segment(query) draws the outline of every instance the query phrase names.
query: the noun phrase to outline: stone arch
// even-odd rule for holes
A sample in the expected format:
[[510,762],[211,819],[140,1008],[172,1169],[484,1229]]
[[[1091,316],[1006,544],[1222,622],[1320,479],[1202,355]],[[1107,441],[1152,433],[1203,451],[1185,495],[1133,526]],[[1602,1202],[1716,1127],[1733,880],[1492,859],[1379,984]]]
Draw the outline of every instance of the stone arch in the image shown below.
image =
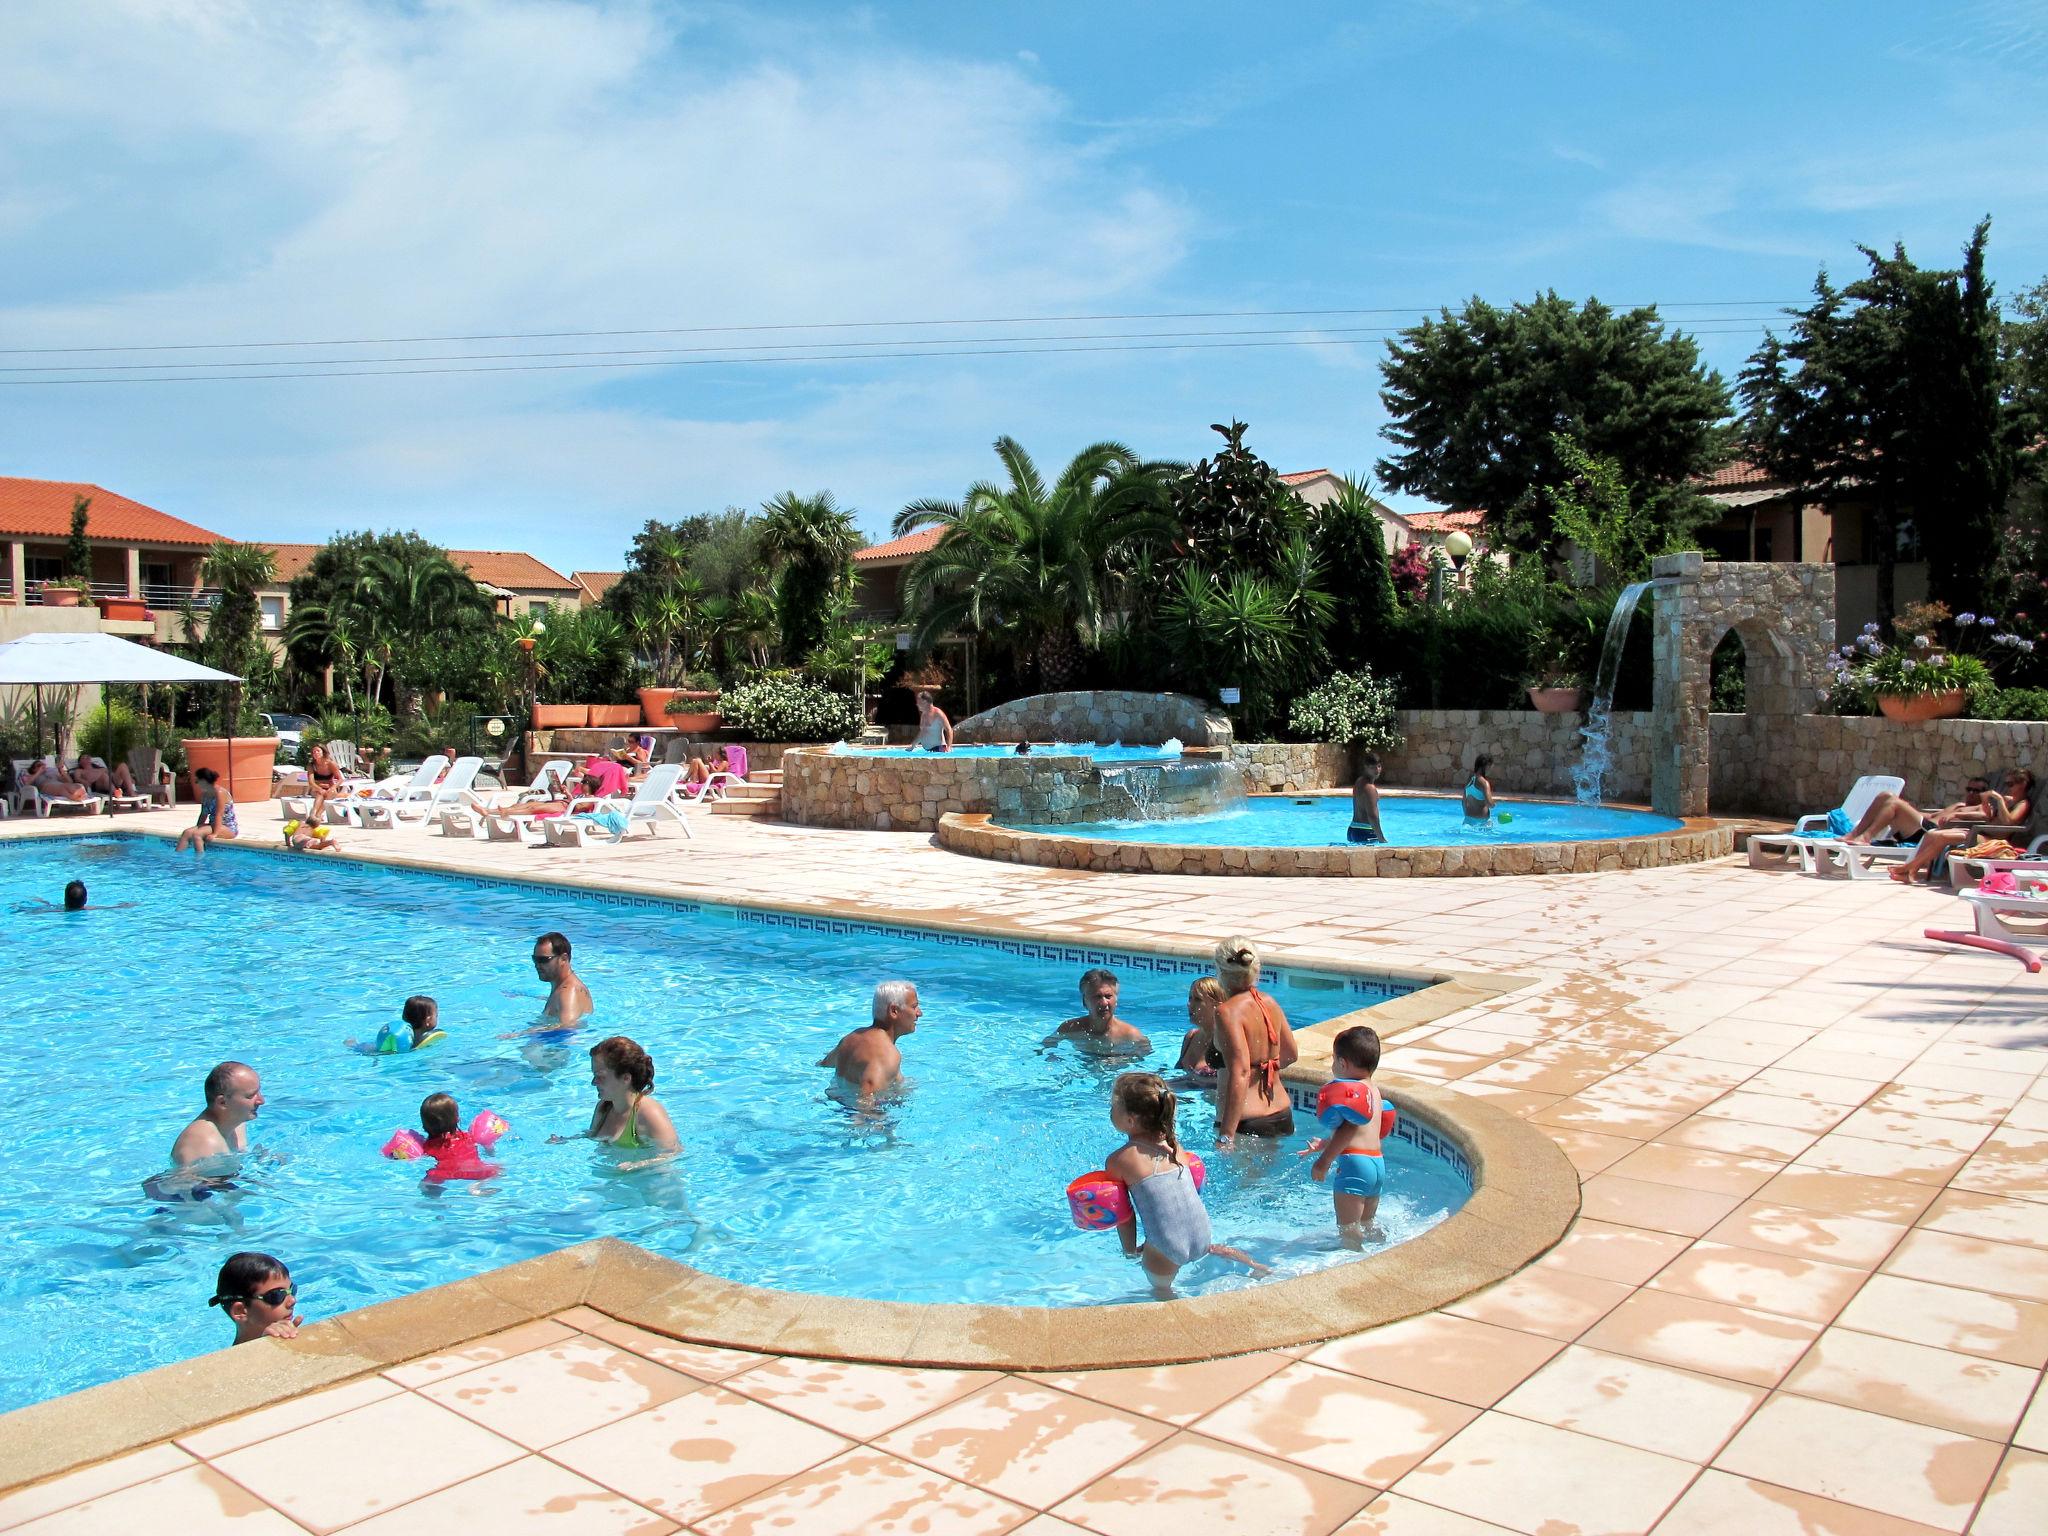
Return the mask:
[[1772,740],[1791,740],[1791,730],[1773,731],[1773,722],[1815,711],[1826,676],[1825,661],[1834,632],[1834,570],[1826,564],[1704,562],[1697,553],[1659,558],[1653,573],[1659,587],[1653,623],[1654,655],[1652,804],[1660,813],[1679,817],[1708,814],[1711,755],[1709,724],[1712,655],[1723,637],[1733,629],[1745,647],[1749,750],[1767,750]]

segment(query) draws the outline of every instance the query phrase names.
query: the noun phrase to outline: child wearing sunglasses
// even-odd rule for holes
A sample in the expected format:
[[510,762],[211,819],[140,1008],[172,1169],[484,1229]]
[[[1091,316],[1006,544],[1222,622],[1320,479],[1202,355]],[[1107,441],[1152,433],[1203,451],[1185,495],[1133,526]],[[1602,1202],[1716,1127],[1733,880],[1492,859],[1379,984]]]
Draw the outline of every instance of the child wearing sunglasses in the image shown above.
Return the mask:
[[219,1271],[214,1295],[208,1304],[220,1306],[236,1327],[236,1346],[265,1336],[286,1339],[295,1338],[303,1318],[294,1311],[296,1296],[287,1266],[268,1254],[246,1251],[232,1254]]

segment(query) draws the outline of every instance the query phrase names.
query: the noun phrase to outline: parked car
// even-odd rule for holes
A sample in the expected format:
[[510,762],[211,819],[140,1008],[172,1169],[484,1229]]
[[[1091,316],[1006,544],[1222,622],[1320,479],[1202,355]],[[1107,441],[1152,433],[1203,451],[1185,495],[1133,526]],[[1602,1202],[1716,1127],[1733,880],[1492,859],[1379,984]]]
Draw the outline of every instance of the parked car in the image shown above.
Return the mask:
[[304,733],[314,727],[315,723],[309,716],[285,712],[267,712],[260,716],[279,738],[279,761],[298,761],[302,749]]

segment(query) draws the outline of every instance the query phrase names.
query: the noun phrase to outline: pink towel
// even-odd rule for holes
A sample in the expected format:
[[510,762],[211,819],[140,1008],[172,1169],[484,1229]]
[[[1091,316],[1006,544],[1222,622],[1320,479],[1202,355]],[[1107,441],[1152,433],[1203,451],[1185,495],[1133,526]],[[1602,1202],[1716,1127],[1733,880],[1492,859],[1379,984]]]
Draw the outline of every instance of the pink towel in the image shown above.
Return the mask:
[[748,770],[748,755],[745,747],[728,745],[725,749],[729,770],[735,777],[745,780]]

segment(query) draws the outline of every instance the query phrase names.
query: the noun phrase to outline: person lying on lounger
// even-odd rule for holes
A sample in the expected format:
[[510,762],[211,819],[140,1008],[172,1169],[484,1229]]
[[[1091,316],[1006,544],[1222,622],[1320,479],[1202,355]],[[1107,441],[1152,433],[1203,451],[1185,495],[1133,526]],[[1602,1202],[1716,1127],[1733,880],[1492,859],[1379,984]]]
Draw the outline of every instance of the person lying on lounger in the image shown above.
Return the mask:
[[[1924,829],[1912,858],[1888,874],[1896,882],[1909,885],[1921,880],[1931,880],[1945,856],[1972,842],[1982,825],[2026,826],[2033,812],[2034,784],[2032,773],[2016,768],[2005,775],[2003,792],[1981,792],[1980,803],[1986,813],[1962,825],[1930,826]],[[1982,780],[1971,780],[1972,785],[1982,784]]]
[[1900,844],[1917,843],[1927,828],[1968,826],[1989,821],[1987,782],[1979,775],[1967,781],[1963,800],[1933,812],[1923,812],[1890,790],[1878,794],[1861,820],[1845,835],[1843,842],[1868,845],[1887,832]]

